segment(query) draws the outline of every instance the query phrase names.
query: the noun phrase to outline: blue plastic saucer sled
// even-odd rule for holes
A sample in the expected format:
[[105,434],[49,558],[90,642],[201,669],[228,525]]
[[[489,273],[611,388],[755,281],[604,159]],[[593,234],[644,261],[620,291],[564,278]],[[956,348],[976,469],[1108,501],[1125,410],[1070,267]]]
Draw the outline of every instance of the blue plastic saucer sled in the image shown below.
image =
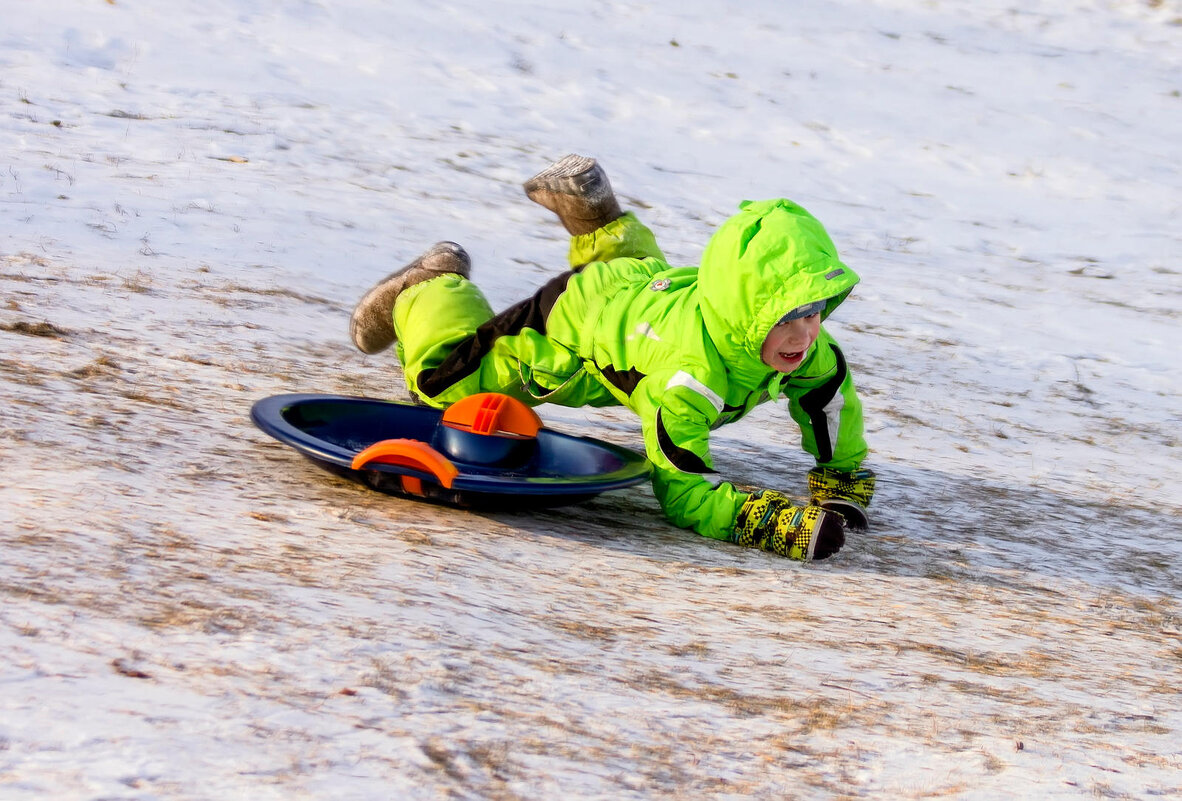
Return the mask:
[[285,394],[268,397],[253,404],[251,419],[262,431],[296,450],[324,469],[360,482],[382,492],[466,508],[520,509],[559,506],[583,501],[605,491],[627,487],[646,480],[651,466],[640,453],[594,439],[564,434],[545,428],[537,414],[523,403],[503,394],[482,393],[464,399],[445,410],[360,397],[313,394]]

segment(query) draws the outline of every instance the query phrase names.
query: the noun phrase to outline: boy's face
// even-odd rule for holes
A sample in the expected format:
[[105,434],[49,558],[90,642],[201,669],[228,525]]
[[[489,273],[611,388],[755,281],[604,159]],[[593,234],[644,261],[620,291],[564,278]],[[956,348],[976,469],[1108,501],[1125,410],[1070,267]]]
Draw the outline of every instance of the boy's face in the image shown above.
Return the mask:
[[788,374],[800,366],[819,333],[820,321],[820,314],[815,314],[810,316],[796,319],[774,326],[764,342],[761,351],[761,357],[764,363],[781,373]]

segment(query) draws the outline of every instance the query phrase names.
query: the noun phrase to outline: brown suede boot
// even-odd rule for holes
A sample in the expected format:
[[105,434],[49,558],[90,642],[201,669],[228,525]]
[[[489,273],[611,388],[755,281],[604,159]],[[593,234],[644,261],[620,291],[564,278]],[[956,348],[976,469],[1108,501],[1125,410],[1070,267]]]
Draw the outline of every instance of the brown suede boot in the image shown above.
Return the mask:
[[594,159],[570,153],[524,183],[526,194],[531,200],[556,213],[566,230],[573,236],[590,233],[623,215],[605,172]]
[[415,284],[447,274],[454,274],[468,279],[471,266],[470,258],[464,249],[456,243],[444,241],[436,244],[411,263],[389,275],[367,292],[354,309],[350,323],[350,335],[357,348],[367,354],[376,354],[390,347],[397,339],[392,317],[394,303],[403,290]]

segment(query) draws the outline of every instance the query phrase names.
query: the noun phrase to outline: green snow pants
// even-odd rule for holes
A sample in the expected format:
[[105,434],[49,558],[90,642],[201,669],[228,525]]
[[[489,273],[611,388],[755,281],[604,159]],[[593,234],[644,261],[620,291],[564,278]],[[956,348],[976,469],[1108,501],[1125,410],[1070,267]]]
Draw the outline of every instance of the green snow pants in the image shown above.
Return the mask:
[[473,282],[456,275],[446,275],[411,286],[398,297],[392,313],[397,338],[396,353],[403,366],[408,388],[429,405],[442,408],[478,392],[500,392],[532,405],[548,402],[568,406],[606,406],[620,403],[605,386],[585,370],[577,348],[583,315],[570,297],[583,297],[585,293],[566,291],[581,282],[580,270],[587,264],[621,257],[664,259],[652,232],[630,212],[600,229],[571,239],[569,259],[572,268],[543,285],[534,295],[495,315],[481,291]]

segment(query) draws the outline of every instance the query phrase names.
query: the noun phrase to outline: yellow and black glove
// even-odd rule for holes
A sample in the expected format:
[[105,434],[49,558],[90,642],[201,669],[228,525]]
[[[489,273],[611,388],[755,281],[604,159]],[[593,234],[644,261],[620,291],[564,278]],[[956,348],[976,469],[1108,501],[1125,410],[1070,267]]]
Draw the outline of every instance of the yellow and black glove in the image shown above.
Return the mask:
[[869,469],[861,469],[850,472],[843,472],[828,468],[817,467],[808,472],[808,487],[812,503],[841,514],[851,529],[864,530],[868,527],[867,510],[874,492],[876,475]]
[[809,561],[826,558],[837,552],[845,542],[844,521],[842,515],[816,505],[797,506],[787,496],[772,490],[762,490],[749,496],[737,515],[735,527],[735,541],[744,546],[760,548],[799,561]]

